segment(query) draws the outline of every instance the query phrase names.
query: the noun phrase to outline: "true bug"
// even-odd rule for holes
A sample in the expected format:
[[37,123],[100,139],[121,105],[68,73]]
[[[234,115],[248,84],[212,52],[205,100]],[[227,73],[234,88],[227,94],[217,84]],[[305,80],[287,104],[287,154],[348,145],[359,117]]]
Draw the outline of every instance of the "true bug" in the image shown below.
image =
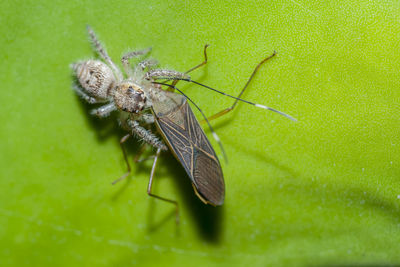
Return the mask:
[[[187,73],[207,63],[207,44],[204,48],[205,61],[184,73],[163,69],[153,69],[158,63],[153,59],[147,59],[142,61],[133,68],[129,60],[134,57],[144,56],[150,52],[150,48],[126,53],[121,59],[127,77],[125,80],[122,72],[111,59],[91,28],[87,26],[88,34],[95,49],[104,62],[99,60],[88,60],[70,64],[80,85],[74,84],[73,88],[76,93],[90,104],[105,103],[104,105],[92,110],[91,114],[106,118],[112,111],[118,111],[120,125],[129,131],[120,141],[128,171],[113,183],[125,178],[129,174],[131,169],[123,144],[130,136],[134,135],[156,149],[147,192],[151,196],[175,204],[177,221],[179,217],[177,201],[155,195],[151,192],[155,169],[160,153],[169,149],[182,165],[191,180],[195,193],[204,203],[216,206],[222,205],[224,201],[225,189],[223,174],[220,164],[215,152],[187,102],[188,99],[199,110],[225,155],[222,145],[217,135],[213,130],[209,120],[222,116],[232,110],[240,100],[252,105],[279,113],[293,120],[290,116],[274,109],[247,101],[240,98],[258,69],[262,64],[275,55],[276,52],[259,63],[248,80],[238,97],[228,95],[212,88],[191,80]],[[208,119],[197,105],[175,86],[179,80],[192,82],[235,99],[234,105],[212,116]],[[162,139],[141,125],[149,125],[155,123]],[[167,84],[164,80],[173,80],[173,84]],[[170,90],[163,90],[161,86],[168,86]],[[173,90],[178,90],[181,94],[174,93]],[[162,78],[165,82],[156,82]]]

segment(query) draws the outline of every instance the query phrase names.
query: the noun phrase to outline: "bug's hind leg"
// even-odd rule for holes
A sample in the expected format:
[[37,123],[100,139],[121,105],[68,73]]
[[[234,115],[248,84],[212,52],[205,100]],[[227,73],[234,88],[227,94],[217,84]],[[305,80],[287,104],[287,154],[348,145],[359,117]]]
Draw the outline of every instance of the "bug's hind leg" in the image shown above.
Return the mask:
[[[250,77],[241,91],[238,96],[239,99],[247,88],[253,78],[257,72],[261,65],[273,57],[277,54],[275,50],[273,53],[273,54],[263,59],[256,67]],[[236,99],[232,105],[232,106],[225,109],[207,118],[210,121],[214,119],[218,118],[228,113],[234,109],[237,104],[239,100]],[[202,124],[205,123],[205,119],[201,121]]]
[[152,190],[153,180],[156,167],[159,155],[160,155],[161,150],[162,149],[158,148],[155,156],[151,172],[148,186],[147,190],[147,194],[150,196],[160,200],[168,202],[175,205],[176,223],[179,224],[179,209],[178,202],[174,200],[169,199],[156,195],[151,192]]

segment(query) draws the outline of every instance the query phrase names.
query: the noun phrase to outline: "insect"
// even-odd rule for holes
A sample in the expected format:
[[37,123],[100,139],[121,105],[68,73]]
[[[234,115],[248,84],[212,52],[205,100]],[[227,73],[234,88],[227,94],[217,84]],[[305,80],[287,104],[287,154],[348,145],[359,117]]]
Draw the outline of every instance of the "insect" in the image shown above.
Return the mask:
[[[143,57],[150,52],[150,48],[138,51],[128,52],[122,56],[121,61],[126,77],[109,56],[92,29],[87,25],[87,30],[92,44],[102,60],[84,60],[70,65],[78,82],[74,84],[73,88],[77,95],[89,103],[102,105],[92,110],[91,114],[100,117],[107,117],[112,112],[117,111],[119,115],[119,122],[129,133],[122,138],[120,143],[128,171],[113,183],[113,184],[127,177],[131,170],[127,155],[123,145],[131,136],[135,136],[146,144],[156,149],[147,190],[148,196],[175,204],[177,223],[179,219],[178,203],[174,200],[159,196],[152,193],[152,185],[157,162],[161,152],[169,149],[181,164],[185,170],[191,181],[196,194],[202,202],[216,206],[222,205],[224,201],[225,189],[223,174],[218,158],[208,139],[188,104],[188,100],[199,110],[225,156],[223,148],[219,138],[208,121],[232,111],[239,101],[276,112],[293,120],[295,119],[284,113],[266,106],[250,102],[240,98],[258,69],[262,64],[275,55],[276,52],[259,63],[237,98],[192,80],[188,73],[202,66],[207,63],[207,44],[204,48],[205,61],[185,72],[155,68],[159,62],[153,59],[144,59],[134,67],[129,63],[132,58]],[[175,86],[180,80],[191,82],[235,99],[234,105],[208,118],[196,104]],[[154,123],[161,136],[154,134],[150,127]],[[167,86],[169,90],[163,90],[161,86]],[[169,80],[173,80],[171,84],[165,83]],[[181,94],[175,93],[174,90],[178,90]],[[135,159],[139,159],[140,154]]]

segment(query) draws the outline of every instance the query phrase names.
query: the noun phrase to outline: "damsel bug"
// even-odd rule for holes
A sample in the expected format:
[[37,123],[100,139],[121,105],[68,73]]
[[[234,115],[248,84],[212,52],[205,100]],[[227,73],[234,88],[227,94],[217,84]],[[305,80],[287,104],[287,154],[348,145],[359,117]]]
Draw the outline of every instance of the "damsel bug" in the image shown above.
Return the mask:
[[[176,201],[152,194],[152,185],[157,161],[161,152],[169,149],[183,166],[191,181],[196,195],[206,204],[217,206],[224,203],[225,188],[222,170],[215,152],[187,102],[188,100],[200,111],[226,158],[221,142],[208,121],[232,111],[239,101],[276,112],[290,119],[295,119],[279,111],[263,105],[253,103],[240,98],[260,66],[276,54],[275,52],[258,64],[237,98],[192,80],[187,74],[207,63],[207,44],[204,48],[205,61],[184,73],[171,70],[153,68],[158,64],[156,60],[150,59],[143,60],[133,68],[130,63],[131,58],[144,56],[150,52],[151,48],[127,53],[120,59],[127,77],[125,80],[122,72],[111,59],[91,28],[88,25],[87,29],[92,43],[95,49],[104,62],[99,60],[88,60],[75,63],[71,65],[79,84],[72,86],[75,92],[90,104],[103,103],[103,105],[91,111],[91,114],[100,117],[105,117],[114,111],[119,111],[119,121],[122,127],[129,131],[120,142],[128,172],[112,183],[123,179],[129,175],[131,169],[123,143],[127,141],[129,137],[134,135],[156,149],[147,192],[152,197],[175,204],[177,222],[179,217],[178,205]],[[235,99],[232,106],[208,118],[204,114],[200,108],[187,96],[175,86],[179,80],[191,82]],[[155,124],[163,139],[161,139],[145,126]],[[167,84],[166,80],[173,80],[172,84]],[[169,90],[163,90],[161,86],[167,86]],[[174,93],[173,90],[178,90],[181,94]],[[156,82],[161,79],[165,82]]]

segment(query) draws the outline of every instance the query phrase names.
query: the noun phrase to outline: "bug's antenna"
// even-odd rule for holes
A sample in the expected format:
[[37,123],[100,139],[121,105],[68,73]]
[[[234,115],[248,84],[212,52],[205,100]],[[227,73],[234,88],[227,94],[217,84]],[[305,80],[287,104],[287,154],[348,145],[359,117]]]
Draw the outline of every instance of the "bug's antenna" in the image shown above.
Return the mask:
[[223,154],[225,160],[228,164],[228,159],[224,149],[222,143],[220,139],[214,130],[209,121],[201,109],[185,94],[179,89],[176,86],[164,83],[158,82],[153,82],[151,83],[157,84],[164,85],[172,88],[178,91],[195,106],[200,112],[204,118],[210,129],[214,138],[218,143]]
[[289,115],[285,113],[270,107],[263,105],[251,102],[238,97],[233,96],[225,93],[213,88],[195,81],[190,79],[184,78],[178,78],[174,77],[174,78],[167,77],[162,79],[171,80],[181,80],[194,83],[195,84],[199,85],[206,88],[231,98],[241,101],[254,106],[272,111],[284,116],[289,119],[296,122],[298,120]]

